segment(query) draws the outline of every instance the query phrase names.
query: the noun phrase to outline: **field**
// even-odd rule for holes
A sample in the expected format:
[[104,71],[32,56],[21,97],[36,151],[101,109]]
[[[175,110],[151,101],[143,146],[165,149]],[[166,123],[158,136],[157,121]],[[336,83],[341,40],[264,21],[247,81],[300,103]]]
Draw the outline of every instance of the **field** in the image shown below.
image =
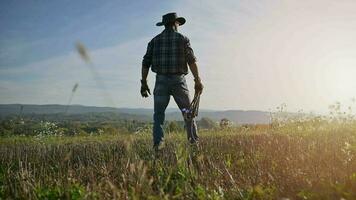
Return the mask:
[[136,134],[105,134],[94,136],[20,136],[2,137],[0,143],[0,199],[356,199],[356,125],[355,121],[325,120],[317,118],[304,121],[292,121],[264,126],[246,126],[205,131],[200,131],[201,140],[199,146],[188,146],[183,132],[166,134],[164,149],[155,154],[151,147],[151,132]]

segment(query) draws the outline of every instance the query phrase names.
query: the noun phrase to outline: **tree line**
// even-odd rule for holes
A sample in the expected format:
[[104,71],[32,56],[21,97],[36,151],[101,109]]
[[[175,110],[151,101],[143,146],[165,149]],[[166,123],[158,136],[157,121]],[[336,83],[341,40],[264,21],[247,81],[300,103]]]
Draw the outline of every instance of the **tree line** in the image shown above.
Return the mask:
[[[27,136],[42,135],[70,135],[93,134],[137,134],[151,132],[152,128],[152,121],[143,119],[139,120],[128,117],[125,118],[114,113],[97,113],[75,114],[70,115],[62,113],[55,114],[40,114],[12,115],[0,118],[0,136],[23,135]],[[223,128],[230,125],[228,119],[222,119],[219,123],[209,118],[202,118],[197,121],[199,129],[209,129]],[[164,128],[167,133],[176,133],[184,131],[184,121],[165,121]]]

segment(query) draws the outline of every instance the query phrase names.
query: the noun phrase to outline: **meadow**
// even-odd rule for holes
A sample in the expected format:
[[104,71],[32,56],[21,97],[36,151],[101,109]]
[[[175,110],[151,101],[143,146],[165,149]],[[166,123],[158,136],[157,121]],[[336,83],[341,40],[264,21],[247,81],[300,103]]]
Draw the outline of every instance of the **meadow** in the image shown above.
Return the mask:
[[158,153],[153,152],[150,130],[136,134],[109,134],[77,136],[20,136],[2,137],[0,141],[0,199],[356,199],[356,123],[353,117],[331,118],[314,117],[302,120],[288,120],[267,125],[252,125],[200,131],[200,142],[198,146],[188,146],[184,132],[172,132],[166,135],[164,148]]

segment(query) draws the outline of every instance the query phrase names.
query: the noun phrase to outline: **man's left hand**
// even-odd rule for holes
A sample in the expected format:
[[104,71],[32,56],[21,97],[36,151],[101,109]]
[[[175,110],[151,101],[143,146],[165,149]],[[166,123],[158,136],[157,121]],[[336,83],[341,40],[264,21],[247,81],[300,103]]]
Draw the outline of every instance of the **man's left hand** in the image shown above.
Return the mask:
[[145,98],[147,98],[150,94],[151,96],[150,90],[147,83],[147,80],[141,80],[141,89],[140,93],[141,91],[141,96]]

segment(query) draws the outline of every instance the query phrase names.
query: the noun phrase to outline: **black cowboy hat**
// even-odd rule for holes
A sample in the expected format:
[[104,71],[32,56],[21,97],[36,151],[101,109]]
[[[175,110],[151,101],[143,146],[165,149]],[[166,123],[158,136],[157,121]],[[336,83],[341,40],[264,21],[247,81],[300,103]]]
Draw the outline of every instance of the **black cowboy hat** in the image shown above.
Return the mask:
[[179,21],[179,25],[183,25],[186,21],[185,18],[181,17],[177,17],[177,14],[175,13],[169,13],[162,16],[162,22],[159,22],[155,25],[160,26],[164,25],[171,22]]

